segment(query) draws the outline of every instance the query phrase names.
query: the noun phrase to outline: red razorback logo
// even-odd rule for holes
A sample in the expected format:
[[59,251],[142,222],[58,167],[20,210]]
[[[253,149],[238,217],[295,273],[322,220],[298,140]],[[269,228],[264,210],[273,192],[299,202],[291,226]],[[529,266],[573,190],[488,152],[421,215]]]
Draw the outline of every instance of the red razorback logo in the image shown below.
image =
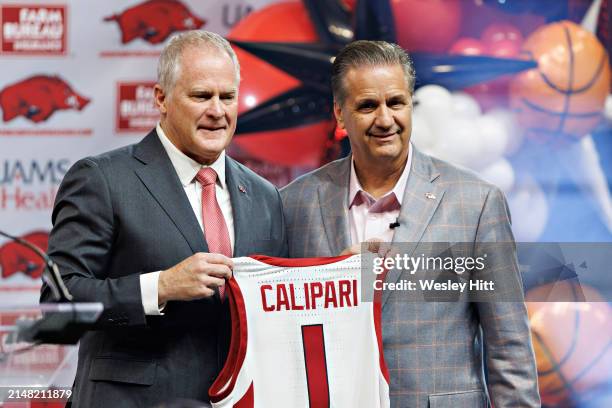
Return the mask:
[[47,120],[56,110],[75,109],[81,111],[90,101],[90,100],[76,93],[64,80],[57,76],[52,76],[38,75],[26,79],[14,84],[8,86],[0,91],[0,106],[3,111],[3,121],[7,122],[19,116],[22,116],[36,123]]
[[150,0],[127,9],[120,14],[117,14],[104,18],[104,21],[117,21],[122,33],[122,43],[125,44],[130,42],[137,38],[141,38],[146,41],[152,44],[157,44],[162,42],[168,38],[173,32],[201,28],[207,22],[195,15],[183,4],[179,1],[173,0]]
[[[22,273],[33,279],[37,279],[41,277],[44,269],[44,261],[32,250],[16,242],[8,242],[0,247],[0,267],[2,271],[2,277],[7,278],[14,274]],[[42,231],[35,231],[20,237],[33,244],[45,252],[48,247],[49,233]]]

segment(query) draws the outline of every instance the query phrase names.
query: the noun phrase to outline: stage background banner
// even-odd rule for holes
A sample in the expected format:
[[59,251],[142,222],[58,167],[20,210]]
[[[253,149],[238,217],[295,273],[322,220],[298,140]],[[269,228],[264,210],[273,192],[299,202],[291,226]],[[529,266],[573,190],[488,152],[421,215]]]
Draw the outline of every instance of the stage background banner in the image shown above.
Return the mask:
[[[60,182],[72,164],[81,158],[139,141],[156,123],[159,116],[151,98],[156,78],[156,64],[161,48],[169,36],[182,29],[201,28],[224,35],[247,14],[268,4],[270,0],[224,0],[220,1],[192,0],[169,2],[173,8],[161,22],[157,2],[112,0],[98,1],[18,1],[0,2],[0,67],[0,111],[0,230],[25,238],[46,250],[53,203]],[[8,331],[2,329],[14,324],[16,319],[31,315],[27,308],[38,304],[42,262],[31,252],[0,238],[0,309],[12,308],[13,312],[0,312],[0,355],[14,347],[6,343]],[[74,347],[43,346],[31,352],[0,360],[0,385],[29,382],[68,388],[72,383],[76,355]]]

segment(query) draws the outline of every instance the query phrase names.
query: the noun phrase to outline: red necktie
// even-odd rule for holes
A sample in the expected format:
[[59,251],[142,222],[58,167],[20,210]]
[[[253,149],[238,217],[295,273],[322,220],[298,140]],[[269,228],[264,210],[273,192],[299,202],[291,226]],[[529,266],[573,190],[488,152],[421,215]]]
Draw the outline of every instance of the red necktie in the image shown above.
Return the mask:
[[[204,227],[205,235],[210,253],[219,253],[228,257],[232,257],[231,245],[228,230],[222,213],[216,197],[215,186],[217,178],[217,174],[214,169],[207,167],[202,169],[197,173],[196,178],[202,185],[202,220]],[[225,285],[219,287],[219,293],[222,301],[225,295]]]

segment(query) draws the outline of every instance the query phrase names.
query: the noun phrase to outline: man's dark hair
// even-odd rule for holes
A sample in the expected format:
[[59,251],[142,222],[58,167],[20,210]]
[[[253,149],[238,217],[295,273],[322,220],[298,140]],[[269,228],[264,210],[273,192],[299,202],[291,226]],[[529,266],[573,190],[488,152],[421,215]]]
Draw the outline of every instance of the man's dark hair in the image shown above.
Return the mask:
[[359,40],[351,43],[344,47],[335,58],[333,62],[331,82],[334,99],[338,104],[343,104],[346,98],[346,92],[343,81],[346,75],[350,69],[365,66],[387,66],[399,64],[402,68],[411,94],[414,90],[415,78],[415,72],[410,57],[401,47],[396,44],[380,41]]

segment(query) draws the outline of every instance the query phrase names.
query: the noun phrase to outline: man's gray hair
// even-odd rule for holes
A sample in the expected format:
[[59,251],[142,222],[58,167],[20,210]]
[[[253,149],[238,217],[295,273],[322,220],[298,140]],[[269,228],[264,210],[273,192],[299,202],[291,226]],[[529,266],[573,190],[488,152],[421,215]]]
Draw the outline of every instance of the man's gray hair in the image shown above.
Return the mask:
[[193,30],[182,32],[172,37],[165,46],[160,55],[157,71],[158,82],[165,93],[170,93],[175,83],[180,67],[180,57],[185,50],[192,47],[199,48],[211,47],[227,54],[231,59],[235,68],[236,83],[238,84],[240,80],[240,67],[238,59],[234,51],[227,40],[218,34],[203,30]]
[[380,41],[359,40],[351,43],[344,47],[335,58],[332,67],[332,72],[331,83],[334,100],[342,106],[346,98],[346,90],[344,86],[344,78],[350,69],[365,66],[386,66],[399,64],[403,69],[405,78],[411,94],[414,90],[415,78],[415,72],[410,57],[401,47],[396,44]]

